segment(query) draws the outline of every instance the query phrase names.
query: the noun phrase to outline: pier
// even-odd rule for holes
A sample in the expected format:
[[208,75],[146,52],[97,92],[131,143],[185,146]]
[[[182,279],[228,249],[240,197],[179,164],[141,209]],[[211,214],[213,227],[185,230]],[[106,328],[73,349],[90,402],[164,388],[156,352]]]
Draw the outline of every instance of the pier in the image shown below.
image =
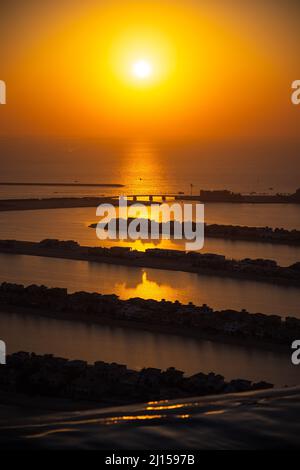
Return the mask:
[[130,195],[126,196],[128,200],[135,202],[163,202],[172,201],[176,200],[181,199],[182,195],[176,194],[150,194],[152,195],[146,194],[147,195],[140,194],[136,194],[134,195]]

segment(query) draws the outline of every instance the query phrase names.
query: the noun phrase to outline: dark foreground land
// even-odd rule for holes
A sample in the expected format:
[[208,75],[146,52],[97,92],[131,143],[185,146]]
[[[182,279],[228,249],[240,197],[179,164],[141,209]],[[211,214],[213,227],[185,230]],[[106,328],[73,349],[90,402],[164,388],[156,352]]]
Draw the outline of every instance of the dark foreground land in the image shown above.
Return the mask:
[[30,242],[10,240],[0,240],[0,253],[17,254],[78,260],[94,262],[143,267],[196,273],[224,277],[252,280],[284,285],[300,287],[300,262],[295,263],[288,267],[281,267],[274,260],[262,259],[252,259],[246,258],[241,260],[227,259],[224,255],[210,254],[205,254],[175,250],[153,249],[148,249],[144,252],[133,250],[127,247],[113,247],[109,248],[81,246],[76,242],[47,239],[40,242]]
[[282,350],[289,348],[295,339],[300,337],[300,320],[292,317],[285,318],[275,315],[266,315],[259,313],[250,313],[245,310],[239,311],[229,310],[215,311],[206,305],[196,306],[192,304],[184,305],[179,302],[145,300],[138,298],[126,300],[121,300],[115,295],[103,295],[95,293],[80,292],[69,294],[66,289],[32,285],[27,287],[20,285],[4,283],[0,285],[0,310],[17,314],[33,314],[61,319],[77,320],[88,322],[119,325],[154,331],[180,334],[215,341],[254,345],[258,347]]
[[247,380],[239,379],[226,382],[222,376],[213,373],[205,374],[200,372],[190,377],[185,377],[183,372],[171,367],[165,371],[152,368],[145,368],[139,371],[128,369],[126,365],[97,361],[92,365],[80,360],[69,360],[49,355],[40,356],[33,353],[19,352],[7,357],[7,365],[0,367],[0,401],[13,402],[13,395],[19,398],[21,394],[32,397],[47,397],[89,401],[99,404],[123,404],[153,400],[184,398],[188,396],[240,392],[272,388],[273,385],[265,382],[253,383]]

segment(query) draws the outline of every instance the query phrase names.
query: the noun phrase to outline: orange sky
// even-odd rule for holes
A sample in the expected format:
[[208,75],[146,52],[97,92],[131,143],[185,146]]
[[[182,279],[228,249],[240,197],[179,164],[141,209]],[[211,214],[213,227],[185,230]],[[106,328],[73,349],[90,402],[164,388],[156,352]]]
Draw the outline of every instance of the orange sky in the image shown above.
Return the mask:
[[[7,83],[7,105],[0,108],[1,135],[54,135],[84,137],[89,136],[154,136],[183,137],[190,136],[207,139],[242,139],[253,135],[260,139],[273,137],[294,138],[299,135],[300,107],[291,106],[290,89],[292,81],[300,78],[299,54],[298,49],[300,33],[298,22],[300,9],[296,2],[268,1],[262,6],[258,0],[250,2],[224,1],[129,1],[125,0],[95,1],[63,0],[59,2],[11,0],[0,4],[0,47],[1,58],[0,78]],[[131,74],[132,63],[141,58],[150,60],[154,75],[144,82],[138,82]]]

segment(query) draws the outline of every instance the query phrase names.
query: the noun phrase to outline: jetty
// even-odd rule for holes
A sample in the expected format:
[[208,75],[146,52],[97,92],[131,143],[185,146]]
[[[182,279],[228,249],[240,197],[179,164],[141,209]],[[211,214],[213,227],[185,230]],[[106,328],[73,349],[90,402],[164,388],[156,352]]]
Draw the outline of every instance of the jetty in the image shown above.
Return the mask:
[[178,201],[196,201],[204,203],[255,203],[260,204],[277,203],[291,203],[300,204],[300,187],[295,193],[289,194],[283,194],[279,193],[275,194],[243,193],[236,193],[226,189],[222,190],[200,190],[198,194],[182,194],[182,192],[177,193],[151,194],[136,194],[127,196],[129,200],[143,202],[163,201],[162,202],[175,200]]

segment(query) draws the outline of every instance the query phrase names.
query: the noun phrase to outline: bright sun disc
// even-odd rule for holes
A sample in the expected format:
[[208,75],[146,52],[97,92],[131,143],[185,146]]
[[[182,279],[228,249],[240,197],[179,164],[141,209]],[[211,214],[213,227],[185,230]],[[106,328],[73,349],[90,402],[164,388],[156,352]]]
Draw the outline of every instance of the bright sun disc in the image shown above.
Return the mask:
[[152,72],[152,68],[150,63],[148,61],[144,60],[139,60],[133,64],[133,74],[136,78],[143,79],[144,79],[150,76]]

